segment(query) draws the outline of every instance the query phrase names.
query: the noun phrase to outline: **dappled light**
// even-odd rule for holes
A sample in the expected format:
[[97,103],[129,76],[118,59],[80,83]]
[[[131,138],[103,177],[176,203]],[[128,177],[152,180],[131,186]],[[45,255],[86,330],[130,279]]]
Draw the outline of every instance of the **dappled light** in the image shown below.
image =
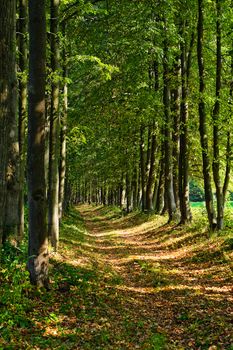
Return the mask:
[[[23,279],[18,297],[23,305],[27,304],[27,312],[17,316],[18,327],[12,331],[13,337],[3,331],[3,338],[0,343],[3,348],[9,344],[13,347],[38,349],[42,348],[75,349],[131,349],[204,349],[210,346],[221,344],[220,349],[231,349],[232,329],[231,325],[233,296],[230,257],[231,251],[223,250],[224,240],[221,236],[209,238],[205,231],[194,230],[196,223],[189,227],[165,225],[166,218],[135,213],[122,217],[114,209],[97,206],[83,205],[71,210],[64,220],[61,227],[60,251],[56,253],[51,253],[50,268],[51,288],[46,292],[33,290]],[[14,318],[15,310],[12,304],[8,311]],[[153,348],[152,343],[164,344]],[[3,302],[9,298],[4,295]]]
[[233,350],[233,179],[232,175],[233,155],[233,0],[160,0],[156,1],[62,0],[0,0],[0,350]]

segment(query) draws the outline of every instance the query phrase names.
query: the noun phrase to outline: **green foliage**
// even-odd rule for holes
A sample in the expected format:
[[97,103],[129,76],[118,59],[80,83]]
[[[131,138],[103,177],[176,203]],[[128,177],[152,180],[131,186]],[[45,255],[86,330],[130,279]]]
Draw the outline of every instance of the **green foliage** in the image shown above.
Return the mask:
[[205,200],[204,191],[198,184],[198,183],[193,180],[191,180],[190,183],[190,201],[195,202],[203,202]]
[[0,314],[0,329],[1,337],[6,340],[10,340],[15,328],[26,329],[33,326],[34,322],[28,318],[28,312],[32,310],[34,306],[33,300],[28,299],[28,294],[32,289],[29,280],[29,274],[26,270],[26,259],[25,244],[19,249],[16,248],[9,243],[6,243],[3,249],[0,273],[0,293],[1,297],[0,306],[1,311]]

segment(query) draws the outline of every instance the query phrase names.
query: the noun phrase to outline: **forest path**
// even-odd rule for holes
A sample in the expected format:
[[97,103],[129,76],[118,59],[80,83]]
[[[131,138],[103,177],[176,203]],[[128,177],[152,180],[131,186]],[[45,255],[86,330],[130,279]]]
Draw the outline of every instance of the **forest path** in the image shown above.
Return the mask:
[[[232,274],[229,262],[221,248],[221,240],[209,239],[206,234],[193,227],[173,227],[165,223],[165,218],[135,214],[124,216],[108,208],[83,205],[77,208],[85,222],[87,242],[83,245],[83,249],[87,251],[97,271],[101,271],[103,284],[99,287],[105,295],[106,300],[114,315],[114,319],[105,318],[117,332],[122,329],[122,321],[130,333],[128,339],[119,341],[119,347],[112,345],[112,349],[208,349],[213,345],[220,349],[232,349],[233,336],[232,325],[232,305],[233,299],[232,290]],[[119,300],[122,307],[117,307]],[[124,309],[126,314],[121,315]]]

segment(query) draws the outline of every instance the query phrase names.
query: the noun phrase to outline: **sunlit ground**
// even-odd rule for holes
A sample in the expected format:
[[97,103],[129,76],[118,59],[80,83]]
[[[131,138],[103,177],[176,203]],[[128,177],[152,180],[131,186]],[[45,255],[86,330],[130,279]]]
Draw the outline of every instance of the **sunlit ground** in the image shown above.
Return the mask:
[[232,247],[225,242],[231,242],[231,230],[227,230],[224,234],[210,236],[206,228],[206,219],[201,213],[191,225],[185,227],[166,225],[167,217],[151,216],[134,213],[124,217],[118,209],[82,205],[65,218],[62,228],[62,234],[59,253],[51,255],[51,290],[47,292],[34,292],[26,282],[19,297],[27,306],[15,308],[11,298],[8,304],[15,324],[8,324],[10,316],[5,315],[0,342],[0,349],[93,349],[108,350],[140,349],[144,350],[163,349],[233,349],[233,330]]

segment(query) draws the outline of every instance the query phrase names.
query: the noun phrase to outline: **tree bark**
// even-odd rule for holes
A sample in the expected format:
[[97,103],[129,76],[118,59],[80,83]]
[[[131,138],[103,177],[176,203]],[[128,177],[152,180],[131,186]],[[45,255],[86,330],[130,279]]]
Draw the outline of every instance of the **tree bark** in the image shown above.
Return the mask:
[[[11,233],[16,236],[17,232],[18,222],[18,209],[19,179],[19,149],[16,114],[17,98],[17,92],[16,65],[15,53],[16,49],[15,45],[16,41],[16,35],[15,18],[16,5],[15,1],[12,1],[10,6],[12,6],[11,8],[10,29],[12,31],[10,40],[12,41],[11,47],[12,51],[11,57],[8,58],[11,60],[9,69],[11,72],[11,89],[10,96],[11,100],[10,105],[11,110],[8,116],[7,127],[8,140],[7,147],[8,151],[7,158],[7,164],[6,175],[7,187],[6,193],[5,214],[4,220],[3,239],[4,242]],[[9,65],[9,62],[6,63]]]
[[[176,211],[177,211],[174,194],[173,183],[173,173],[172,150],[172,124],[170,108],[170,98],[169,77],[168,56],[168,52],[167,33],[165,34],[164,45],[163,68],[163,80],[164,84],[163,93],[164,115],[165,124],[164,126],[165,148],[165,189],[168,209],[169,221],[176,219]],[[164,18],[164,27],[166,32],[166,23]]]
[[198,33],[197,50],[198,63],[199,73],[199,95],[200,93],[199,102],[199,128],[201,143],[202,150],[203,172],[204,181],[205,199],[206,207],[207,211],[210,230],[214,230],[216,227],[216,217],[213,202],[213,198],[211,182],[211,177],[210,172],[211,168],[209,156],[208,136],[207,129],[207,121],[205,107],[204,94],[205,90],[204,73],[203,43],[203,0],[198,0],[198,22],[197,29]]
[[141,183],[141,192],[142,190],[141,199],[141,204],[142,210],[144,213],[145,207],[145,167],[144,150],[145,147],[144,143],[144,139],[143,126],[141,126],[140,131],[140,165]]
[[138,208],[138,186],[139,188],[138,183],[139,185],[138,180],[138,174],[139,170],[137,164],[136,164],[134,168],[133,175],[132,185],[133,193],[133,208],[134,210]]
[[29,0],[29,104],[28,127],[28,182],[29,216],[29,253],[28,266],[31,283],[39,287],[48,286],[48,235],[46,219],[46,193],[45,170],[45,89],[46,45],[46,27],[45,4],[45,0]]
[[165,191],[164,187],[165,185],[165,150],[164,141],[162,141],[161,150],[161,158],[159,164],[159,169],[158,174],[159,172],[158,187],[156,192],[155,205],[155,213],[160,214],[161,214],[164,207]]
[[[231,164],[233,151],[232,150],[232,143],[231,138],[232,140],[232,135],[231,131],[228,131],[227,134],[226,156],[226,164],[224,181],[223,188],[223,204],[225,207],[225,204],[227,193],[228,188],[230,180]],[[229,104],[230,114],[230,118],[231,118],[233,110],[233,78],[232,79],[230,83],[230,93],[229,91],[230,99]],[[233,51],[231,49],[231,77],[233,77],[233,55]],[[233,39],[231,42],[231,47],[233,47]],[[233,1],[231,1],[231,5],[233,5]]]
[[131,177],[129,173],[129,171],[127,171],[126,176],[126,210],[128,214],[132,209],[132,184]]
[[[59,219],[62,219],[64,196],[65,187],[66,165],[66,138],[67,124],[68,102],[68,88],[66,80],[67,76],[67,71],[66,52],[64,47],[63,50],[63,78],[64,82],[63,91],[63,107],[61,117],[60,141],[60,154],[59,177]],[[62,28],[63,32],[63,36],[65,37],[66,32],[65,23]]]
[[222,67],[221,58],[221,25],[220,21],[221,11],[221,5],[219,0],[216,0],[217,21],[216,22],[216,40],[217,44],[216,51],[216,93],[215,95],[216,99],[213,111],[213,162],[212,166],[213,170],[213,175],[215,186],[216,191],[217,209],[217,229],[219,230],[223,229],[223,217],[224,213],[223,194],[220,175],[220,162],[219,139],[219,127],[220,105],[221,78],[221,71]]
[[151,152],[150,163],[150,167],[147,184],[146,193],[146,210],[151,211],[153,210],[153,194],[155,182],[156,168],[156,163],[157,143],[157,138],[155,132],[155,130],[153,130],[153,133],[151,139]]
[[50,30],[51,38],[51,68],[53,76],[52,80],[51,93],[50,129],[49,156],[49,188],[48,195],[49,199],[48,222],[48,231],[52,246],[56,252],[58,250],[59,238],[59,173],[58,169],[59,163],[59,83],[56,74],[58,74],[59,64],[59,46],[58,42],[59,4],[60,0],[51,0],[50,6],[51,6]]
[[[0,103],[1,107],[0,116],[0,192],[0,245],[1,245],[6,226],[6,219],[7,191],[9,193],[9,185],[14,195],[15,188],[15,169],[15,162],[16,158],[15,157],[17,150],[17,144],[15,149],[12,143],[16,138],[16,107],[17,87],[15,67],[15,16],[15,9],[16,5],[14,0],[1,0],[0,5],[0,87]],[[11,164],[9,161],[9,147],[13,156]],[[12,163],[13,168],[9,169]],[[8,197],[8,205],[9,203],[9,195]]]
[[27,113],[27,79],[26,75],[27,63],[27,41],[26,37],[27,33],[27,0],[19,0],[19,16],[18,23],[19,31],[18,36],[19,58],[19,69],[21,76],[19,80],[19,104],[18,108],[19,118],[18,132],[19,148],[19,206],[18,208],[19,212],[18,235],[18,241],[22,240],[24,233],[24,192],[25,170],[25,133]]
[[[183,224],[190,222],[192,219],[192,217],[189,200],[189,149],[188,130],[188,126],[189,108],[188,104],[189,84],[189,77],[191,62],[191,58],[192,50],[194,42],[194,32],[191,38],[189,50],[187,55],[187,49],[185,43],[181,41],[181,87],[182,85],[181,92],[180,117],[180,145],[179,168],[179,188],[180,208],[181,216],[180,223]],[[182,23],[182,31],[183,39],[184,41],[185,29],[185,25],[186,24]]]
[[223,188],[223,205],[225,205],[226,197],[229,184],[230,180],[231,163],[232,155],[231,135],[230,131],[228,131],[228,132],[227,135],[227,139],[226,156],[226,165],[224,181]]
[[172,120],[173,124],[172,133],[172,143],[173,147],[172,151],[173,167],[173,188],[176,206],[178,209],[180,205],[179,200],[179,144],[180,122],[180,88],[179,81],[180,71],[179,62],[179,58],[176,58],[176,62],[175,62],[173,71],[173,75],[175,82],[175,86],[172,88],[171,93]]

